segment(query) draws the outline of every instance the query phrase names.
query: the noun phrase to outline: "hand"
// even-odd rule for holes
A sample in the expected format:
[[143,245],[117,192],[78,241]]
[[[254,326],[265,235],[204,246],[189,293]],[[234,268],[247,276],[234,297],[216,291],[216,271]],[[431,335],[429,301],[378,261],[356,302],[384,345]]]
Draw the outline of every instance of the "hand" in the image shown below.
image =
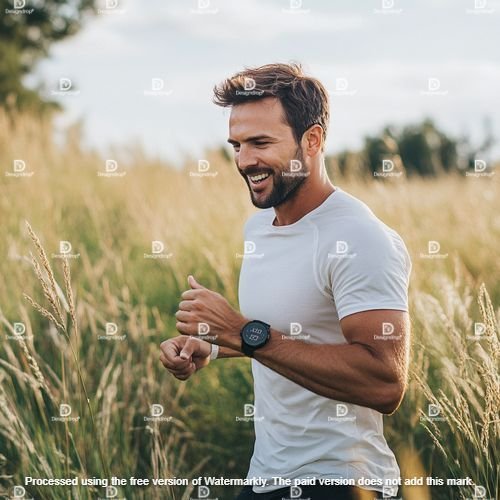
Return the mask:
[[236,350],[241,350],[240,330],[248,321],[238,312],[231,307],[226,299],[218,293],[204,287],[195,280],[193,276],[188,276],[188,282],[191,288],[181,294],[182,300],[179,305],[179,309],[176,314],[177,321],[176,328],[181,334],[194,336],[207,334],[207,341]]
[[161,351],[160,360],[167,370],[180,380],[186,380],[194,373],[209,364],[211,351],[211,344],[195,337],[179,336],[162,342],[160,346]]

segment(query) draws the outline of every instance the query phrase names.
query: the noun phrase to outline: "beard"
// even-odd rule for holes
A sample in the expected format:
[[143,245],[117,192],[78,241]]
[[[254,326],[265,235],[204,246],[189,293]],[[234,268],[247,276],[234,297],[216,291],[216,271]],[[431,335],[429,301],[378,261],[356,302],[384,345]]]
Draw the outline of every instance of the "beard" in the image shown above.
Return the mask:
[[302,148],[298,147],[296,151],[294,159],[299,161],[302,166],[298,175],[282,175],[289,172],[285,168],[273,169],[266,166],[259,167],[254,170],[259,171],[266,171],[270,172],[272,179],[272,189],[269,195],[263,199],[256,199],[255,194],[251,188],[247,175],[240,171],[246,182],[249,189],[251,200],[254,206],[261,209],[264,209],[278,206],[291,199],[296,195],[298,190],[310,173],[309,172],[303,158]]

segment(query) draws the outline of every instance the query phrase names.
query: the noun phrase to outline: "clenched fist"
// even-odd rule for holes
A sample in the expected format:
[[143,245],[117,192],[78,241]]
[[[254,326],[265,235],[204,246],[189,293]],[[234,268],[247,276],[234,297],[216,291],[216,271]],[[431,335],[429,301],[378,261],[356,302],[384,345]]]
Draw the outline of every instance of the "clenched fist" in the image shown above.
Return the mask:
[[193,276],[188,276],[188,282],[191,288],[181,294],[182,300],[179,304],[179,309],[175,315],[177,320],[176,327],[181,334],[189,336],[203,335],[208,333],[207,340],[220,346],[228,347],[234,350],[240,350],[241,346],[240,330],[249,321],[234,309],[222,295],[203,286],[197,282]]
[[180,380],[186,380],[194,373],[210,363],[211,344],[195,337],[183,336],[182,335],[162,342],[160,346],[161,351],[160,360],[167,370]]

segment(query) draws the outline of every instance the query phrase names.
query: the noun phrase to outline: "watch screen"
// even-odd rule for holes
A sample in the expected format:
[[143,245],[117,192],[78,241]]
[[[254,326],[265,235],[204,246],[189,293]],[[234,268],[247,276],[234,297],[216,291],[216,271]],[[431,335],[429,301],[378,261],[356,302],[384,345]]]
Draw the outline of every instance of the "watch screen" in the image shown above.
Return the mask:
[[263,327],[258,324],[250,324],[243,330],[243,336],[246,343],[253,346],[256,346],[260,344],[266,339],[267,335],[266,331]]

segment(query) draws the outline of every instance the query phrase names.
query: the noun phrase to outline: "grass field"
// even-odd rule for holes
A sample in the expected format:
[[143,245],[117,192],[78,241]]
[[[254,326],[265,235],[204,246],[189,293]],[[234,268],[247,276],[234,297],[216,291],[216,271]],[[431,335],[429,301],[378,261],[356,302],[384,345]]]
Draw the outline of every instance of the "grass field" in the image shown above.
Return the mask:
[[[119,148],[107,158],[83,149],[77,127],[60,143],[53,142],[50,125],[22,117],[12,123],[0,113],[0,165],[11,173],[14,159],[23,159],[30,177],[0,176],[0,317],[2,337],[0,347],[0,487],[6,495],[27,476],[38,477],[196,477],[203,475],[245,477],[253,443],[252,423],[237,422],[234,417],[243,413],[243,404],[252,402],[252,382],[248,360],[218,360],[184,384],[169,376],[158,360],[160,341],[176,334],[173,317],[189,273],[237,305],[237,286],[243,222],[253,210],[243,181],[222,153],[207,152],[212,177],[196,177],[197,158],[176,169],[143,155],[139,147]],[[443,177],[435,180],[345,181],[334,176],[334,183],[365,201],[376,214],[403,236],[414,262],[410,296],[413,328],[411,376],[404,402],[396,414],[385,419],[386,437],[397,455],[404,477],[471,478],[489,498],[498,498],[499,434],[498,324],[500,297],[500,183],[497,174],[487,178]],[[473,498],[474,487],[402,487],[402,497],[411,500]],[[26,487],[27,497],[60,499],[105,497],[103,488]],[[146,488],[120,487],[117,498],[173,498],[185,500],[197,493],[190,487]],[[71,242],[73,255],[64,273],[64,259],[57,258],[61,241]],[[165,258],[145,258],[154,240],[163,241]],[[103,177],[106,159],[116,159],[121,176]],[[424,258],[430,240],[440,242],[442,258]],[[213,487],[210,496],[229,500],[234,492]],[[70,406],[73,420],[59,421],[61,403]],[[427,419],[429,404],[439,404],[440,419]],[[164,405],[161,418],[151,419],[151,405]],[[26,295],[54,316],[54,322],[34,307]],[[115,324],[116,339],[106,338],[106,327]],[[40,239],[37,248],[26,221]],[[30,252],[40,264],[37,277]]]

